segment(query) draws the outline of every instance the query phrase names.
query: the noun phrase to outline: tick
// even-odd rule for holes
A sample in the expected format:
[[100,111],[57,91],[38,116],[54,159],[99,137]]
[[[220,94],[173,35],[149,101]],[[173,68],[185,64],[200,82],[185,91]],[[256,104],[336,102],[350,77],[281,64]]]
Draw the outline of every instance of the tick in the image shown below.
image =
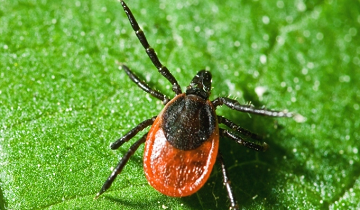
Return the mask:
[[[230,139],[248,148],[258,151],[264,151],[267,147],[267,143],[259,144],[244,140],[244,137],[260,140],[259,136],[237,125],[228,119],[217,115],[215,110],[219,106],[224,105],[236,111],[274,117],[293,117],[292,113],[262,109],[257,109],[250,105],[241,105],[238,101],[225,97],[219,97],[211,101],[209,99],[211,92],[212,76],[209,71],[203,70],[198,72],[187,87],[183,94],[177,81],[167,68],[159,60],[153,48],[151,48],[144,34],[126,3],[122,0],[121,4],[135,33],[155,67],[172,85],[172,89],[176,96],[172,99],[150,87],[140,79],[125,65],[121,66],[130,79],[143,90],[164,103],[165,107],[158,115],[144,121],[139,124],[111,145],[111,149],[117,149],[147,127],[151,126],[150,130],[132,145],[112,172],[95,198],[97,198],[106,191],[121,172],[128,161],[141,144],[145,143],[143,162],[144,171],[149,184],[158,191],[168,196],[179,197],[189,196],[197,192],[207,182],[216,161],[220,164],[224,182],[230,203],[230,209],[239,209],[228,177],[228,172],[219,149],[219,138],[224,137]],[[219,128],[219,124],[224,124],[228,129]]]

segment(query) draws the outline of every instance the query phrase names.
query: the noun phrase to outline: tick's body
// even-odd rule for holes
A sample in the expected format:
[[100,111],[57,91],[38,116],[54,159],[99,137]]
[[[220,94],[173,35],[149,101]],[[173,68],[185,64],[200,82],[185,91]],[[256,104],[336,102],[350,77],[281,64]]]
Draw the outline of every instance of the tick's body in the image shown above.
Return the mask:
[[[228,177],[226,168],[219,150],[219,136],[231,139],[244,146],[259,151],[264,151],[267,147],[266,142],[260,145],[245,140],[240,136],[245,136],[256,139],[260,139],[260,137],[240,127],[226,118],[216,115],[215,111],[217,106],[225,105],[234,110],[244,112],[275,117],[293,117],[291,113],[282,112],[263,109],[257,109],[249,105],[241,105],[235,100],[224,97],[219,97],[212,101],[209,100],[212,79],[211,72],[203,70],[199,71],[188,86],[185,93],[182,93],[180,86],[176,80],[166,67],[162,65],[154,51],[149,45],[143,32],[138,25],[132,13],[125,3],[121,0],[121,4],[131,23],[132,27],[151,60],[160,73],[172,84],[172,89],[177,95],[171,100],[163,94],[153,89],[143,82],[126,66],[122,64],[122,69],[126,72],[130,79],[146,92],[163,101],[165,106],[159,115],[144,121],[111,145],[111,149],[116,149],[134,137],[138,132],[151,125],[150,130],[131,146],[102,187],[96,198],[107,190],[126,164],[129,159],[141,144],[145,142],[144,159],[144,171],[149,184],[162,193],[169,196],[178,197],[188,196],[198,191],[206,182],[209,177],[215,163],[217,160],[221,165],[224,181],[232,209],[238,209]],[[218,128],[219,123],[229,127],[232,131]]]
[[216,117],[215,110],[210,101],[201,98],[195,95],[180,94],[168,103],[162,112],[158,115],[147,136],[145,144],[144,163],[144,168],[146,176],[149,182],[155,189],[168,196],[181,197],[191,195],[200,189],[206,182],[211,172],[217,156],[219,143],[219,132]]

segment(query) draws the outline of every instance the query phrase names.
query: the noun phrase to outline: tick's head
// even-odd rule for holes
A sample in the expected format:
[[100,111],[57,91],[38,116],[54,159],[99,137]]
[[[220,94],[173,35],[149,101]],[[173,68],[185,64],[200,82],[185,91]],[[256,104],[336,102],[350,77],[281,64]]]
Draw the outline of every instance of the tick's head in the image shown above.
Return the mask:
[[205,70],[202,70],[198,72],[192,80],[190,84],[187,88],[186,93],[187,95],[192,94],[199,96],[205,99],[208,99],[211,93],[211,90],[212,76],[210,72]]

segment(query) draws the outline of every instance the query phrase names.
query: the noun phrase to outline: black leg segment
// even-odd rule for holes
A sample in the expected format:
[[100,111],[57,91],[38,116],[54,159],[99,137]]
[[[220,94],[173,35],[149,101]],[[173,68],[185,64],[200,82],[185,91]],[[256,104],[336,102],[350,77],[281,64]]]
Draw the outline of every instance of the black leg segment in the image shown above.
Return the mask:
[[228,173],[221,154],[220,151],[217,156],[217,160],[221,165],[221,169],[223,177],[223,182],[226,188],[230,202],[231,206],[230,207],[231,210],[238,210],[239,208],[236,201],[234,196],[233,193],[230,183],[231,183],[228,177]]
[[155,66],[158,70],[172,85],[172,89],[177,95],[181,94],[181,88],[178,83],[174,77],[167,68],[166,66],[162,65],[160,61],[153,48],[151,48],[148,42],[144,33],[140,28],[136,20],[131,11],[123,0],[121,0],[121,4],[125,12],[136,35],[143,46],[150,59]]
[[212,103],[215,107],[223,105],[225,105],[232,109],[243,112],[251,113],[261,115],[275,117],[292,117],[295,116],[291,113],[290,113],[283,111],[276,111],[264,109],[257,109],[251,105],[242,105],[237,101],[229,98],[223,97],[219,97],[212,101]]
[[121,145],[128,141],[132,138],[139,132],[145,128],[151,125],[152,125],[155,120],[157,116],[155,116],[142,122],[135,127],[122,137],[111,144],[110,146],[112,150],[118,149]]
[[167,104],[170,100],[168,97],[161,93],[155,90],[148,86],[145,82],[140,80],[126,65],[123,65],[120,67],[124,70],[131,80],[143,90],[146,92],[159,99],[162,100],[164,105]]
[[120,161],[116,167],[106,181],[101,189],[97,194],[95,198],[96,199],[108,189],[111,185],[117,176],[117,175],[121,173],[122,170],[128,161],[130,157],[131,157],[141,144],[145,142],[147,134],[147,133],[144,135],[130,147],[128,151]]
[[233,140],[239,144],[240,144],[250,149],[252,149],[258,151],[266,151],[268,147],[268,145],[264,142],[262,145],[247,141],[236,135],[227,130],[223,129],[219,129],[219,132],[221,136],[229,138]]
[[246,129],[242,128],[241,127],[237,125],[233,122],[228,119],[221,116],[217,116],[218,118],[218,122],[219,124],[223,124],[232,129],[233,130],[234,130],[245,136],[247,136],[253,139],[260,140],[262,139],[262,137]]

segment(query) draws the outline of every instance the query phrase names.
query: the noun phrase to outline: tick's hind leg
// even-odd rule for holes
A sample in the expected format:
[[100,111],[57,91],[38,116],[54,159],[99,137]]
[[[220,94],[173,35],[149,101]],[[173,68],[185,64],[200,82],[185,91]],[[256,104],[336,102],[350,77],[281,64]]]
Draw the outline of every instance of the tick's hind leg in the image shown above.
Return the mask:
[[131,146],[126,154],[125,154],[116,167],[108,178],[103,185],[101,189],[97,194],[95,198],[96,199],[108,189],[111,185],[117,176],[119,174],[120,174],[122,170],[128,161],[129,159],[134,153],[142,143],[144,143],[146,139],[147,133],[146,133],[137,141]]
[[[97,198],[107,190],[111,185],[117,176],[117,175],[121,173],[122,170],[130,158],[142,143],[144,143],[146,139],[147,133],[146,133],[137,141],[132,145],[131,146],[127,152],[119,162],[118,164],[111,174],[105,182],[102,187],[98,194],[96,195],[95,199]],[[153,117],[142,122],[136,126],[136,127],[131,130],[121,138],[111,144],[111,149],[114,149],[113,150],[118,148],[123,144],[133,138],[137,133],[141,131],[145,128],[151,125],[152,125],[156,118],[156,116]]]
[[223,177],[223,182],[226,188],[228,195],[228,197],[230,201],[231,206],[230,207],[231,210],[238,210],[239,208],[236,201],[235,197],[234,197],[232,189],[230,183],[231,183],[228,177],[228,174],[227,169],[224,163],[221,153],[219,152],[217,157],[217,161],[221,164],[221,169]]
[[161,93],[155,90],[148,86],[145,82],[141,80],[125,65],[121,65],[121,68],[124,70],[131,80],[143,90],[146,92],[159,99],[162,100],[164,105],[168,103],[170,99],[168,97]]

